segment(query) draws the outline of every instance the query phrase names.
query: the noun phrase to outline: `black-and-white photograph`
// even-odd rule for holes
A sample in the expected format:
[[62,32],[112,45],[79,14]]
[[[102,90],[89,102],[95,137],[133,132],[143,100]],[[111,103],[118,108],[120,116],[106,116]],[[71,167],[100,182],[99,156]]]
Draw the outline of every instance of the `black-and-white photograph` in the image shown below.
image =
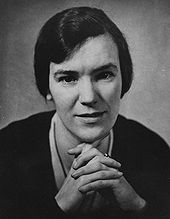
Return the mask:
[[36,0],[0,0],[0,126],[0,219],[64,219],[69,218],[80,219],[170,219],[170,46],[170,0],[164,0],[85,0]]

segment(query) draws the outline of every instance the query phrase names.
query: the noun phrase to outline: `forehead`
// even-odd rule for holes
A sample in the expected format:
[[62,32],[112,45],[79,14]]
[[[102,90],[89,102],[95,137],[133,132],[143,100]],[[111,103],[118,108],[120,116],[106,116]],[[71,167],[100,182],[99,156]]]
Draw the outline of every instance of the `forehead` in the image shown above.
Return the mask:
[[70,70],[83,71],[87,71],[98,68],[99,67],[105,65],[109,63],[112,63],[118,66],[119,66],[119,62],[117,46],[116,45],[108,34],[104,34],[93,38],[90,38],[77,50],[66,60],[63,62],[59,64],[55,64],[56,71],[58,69]]

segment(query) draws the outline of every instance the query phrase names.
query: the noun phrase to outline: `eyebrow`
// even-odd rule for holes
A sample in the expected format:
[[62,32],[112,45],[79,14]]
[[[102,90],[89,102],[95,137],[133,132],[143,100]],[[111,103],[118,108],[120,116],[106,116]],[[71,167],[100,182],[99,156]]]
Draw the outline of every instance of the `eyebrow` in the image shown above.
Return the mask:
[[93,69],[93,72],[102,71],[106,69],[113,68],[116,70],[118,70],[118,69],[117,65],[110,62],[111,63],[106,64],[102,66],[96,67],[98,68]]
[[[94,72],[96,72],[105,70],[111,68],[115,68],[113,69],[117,71],[118,69],[117,65],[110,62],[110,63],[100,66],[92,70],[92,72],[96,73]],[[71,74],[80,74],[76,71],[72,70],[68,70],[59,69],[54,73],[57,75],[59,75],[68,74],[66,75]]]
[[78,72],[76,71],[70,70],[66,70],[60,69],[56,71],[55,74],[56,75],[70,74],[78,74]]

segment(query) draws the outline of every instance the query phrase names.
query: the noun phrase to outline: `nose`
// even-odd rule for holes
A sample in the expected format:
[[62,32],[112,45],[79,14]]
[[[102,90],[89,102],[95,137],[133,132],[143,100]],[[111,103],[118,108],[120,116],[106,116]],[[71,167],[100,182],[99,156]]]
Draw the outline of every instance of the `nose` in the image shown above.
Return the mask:
[[97,101],[97,96],[96,91],[94,85],[90,79],[91,78],[84,78],[79,85],[79,100],[81,104],[86,105],[92,105],[96,103]]

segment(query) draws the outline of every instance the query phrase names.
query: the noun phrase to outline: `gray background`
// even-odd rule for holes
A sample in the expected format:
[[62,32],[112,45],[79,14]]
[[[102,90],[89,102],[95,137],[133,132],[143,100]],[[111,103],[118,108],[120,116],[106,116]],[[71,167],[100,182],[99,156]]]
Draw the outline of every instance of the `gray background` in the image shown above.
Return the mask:
[[128,117],[139,121],[157,132],[170,144],[170,49],[170,0],[115,0],[96,1],[84,0],[74,1],[64,0],[60,1],[54,0],[5,0],[0,2],[0,101],[0,127],[3,127],[11,121],[22,118],[37,112],[49,110],[53,108],[52,104],[47,104],[37,91],[33,74],[33,50],[39,29],[47,19],[57,12],[68,7],[77,6],[93,6],[101,8],[113,19],[124,33],[130,46],[130,49],[134,65],[134,72],[135,76],[131,90],[122,100],[121,113]]

